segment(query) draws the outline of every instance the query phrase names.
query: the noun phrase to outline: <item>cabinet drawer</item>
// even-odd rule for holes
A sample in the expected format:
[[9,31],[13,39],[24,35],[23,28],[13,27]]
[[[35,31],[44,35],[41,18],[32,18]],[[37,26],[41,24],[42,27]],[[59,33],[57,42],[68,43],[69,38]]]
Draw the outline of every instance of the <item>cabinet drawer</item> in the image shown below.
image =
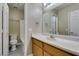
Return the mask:
[[32,47],[32,51],[34,56],[43,56],[43,50],[39,47],[37,45],[33,44]]
[[68,53],[59,49],[49,45],[44,43],[44,50],[51,55],[56,56],[70,56],[72,55]]
[[32,43],[33,43],[40,47],[41,49],[43,47],[43,43],[40,41],[36,39],[32,38]]

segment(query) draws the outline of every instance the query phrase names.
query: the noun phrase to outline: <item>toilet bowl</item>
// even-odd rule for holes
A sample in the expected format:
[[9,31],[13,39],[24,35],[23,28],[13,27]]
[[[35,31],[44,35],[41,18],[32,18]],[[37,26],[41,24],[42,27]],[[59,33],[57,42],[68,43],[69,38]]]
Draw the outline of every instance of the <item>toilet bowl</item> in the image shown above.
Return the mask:
[[11,51],[15,51],[16,49],[17,39],[17,35],[13,34],[11,34],[11,38],[10,43],[11,47]]

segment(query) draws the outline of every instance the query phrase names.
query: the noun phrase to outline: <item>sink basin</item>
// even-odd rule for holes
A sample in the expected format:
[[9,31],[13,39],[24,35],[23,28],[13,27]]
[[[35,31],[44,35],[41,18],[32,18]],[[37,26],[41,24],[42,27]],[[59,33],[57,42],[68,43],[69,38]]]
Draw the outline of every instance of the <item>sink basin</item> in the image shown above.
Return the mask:
[[53,35],[46,33],[39,33],[35,35],[37,35],[37,36],[42,38],[49,39],[53,39],[55,37]]
[[43,35],[39,35],[41,36],[51,40],[55,38],[53,35],[49,34],[41,34]]

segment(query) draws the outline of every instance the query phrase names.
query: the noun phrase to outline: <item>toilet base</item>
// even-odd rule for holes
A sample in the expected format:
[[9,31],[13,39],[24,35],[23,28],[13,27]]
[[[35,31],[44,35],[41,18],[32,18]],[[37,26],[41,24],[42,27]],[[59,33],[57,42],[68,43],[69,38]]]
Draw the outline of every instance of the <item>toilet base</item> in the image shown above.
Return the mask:
[[12,45],[11,50],[11,51],[15,51],[16,49],[16,45]]

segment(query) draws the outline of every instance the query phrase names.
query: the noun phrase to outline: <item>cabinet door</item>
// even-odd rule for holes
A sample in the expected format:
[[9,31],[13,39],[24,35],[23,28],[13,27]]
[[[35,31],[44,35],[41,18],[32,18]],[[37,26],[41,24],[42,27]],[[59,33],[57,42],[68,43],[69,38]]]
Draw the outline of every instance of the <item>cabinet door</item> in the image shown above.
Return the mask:
[[41,48],[43,48],[43,43],[40,41],[36,39],[32,38],[32,43],[33,43],[40,47]]
[[39,47],[33,43],[32,44],[32,52],[34,56],[43,56],[43,50]]
[[44,44],[44,50],[53,56],[70,56],[72,55],[68,53],[59,49],[54,47],[47,44]]
[[44,51],[44,56],[52,56],[50,54]]

